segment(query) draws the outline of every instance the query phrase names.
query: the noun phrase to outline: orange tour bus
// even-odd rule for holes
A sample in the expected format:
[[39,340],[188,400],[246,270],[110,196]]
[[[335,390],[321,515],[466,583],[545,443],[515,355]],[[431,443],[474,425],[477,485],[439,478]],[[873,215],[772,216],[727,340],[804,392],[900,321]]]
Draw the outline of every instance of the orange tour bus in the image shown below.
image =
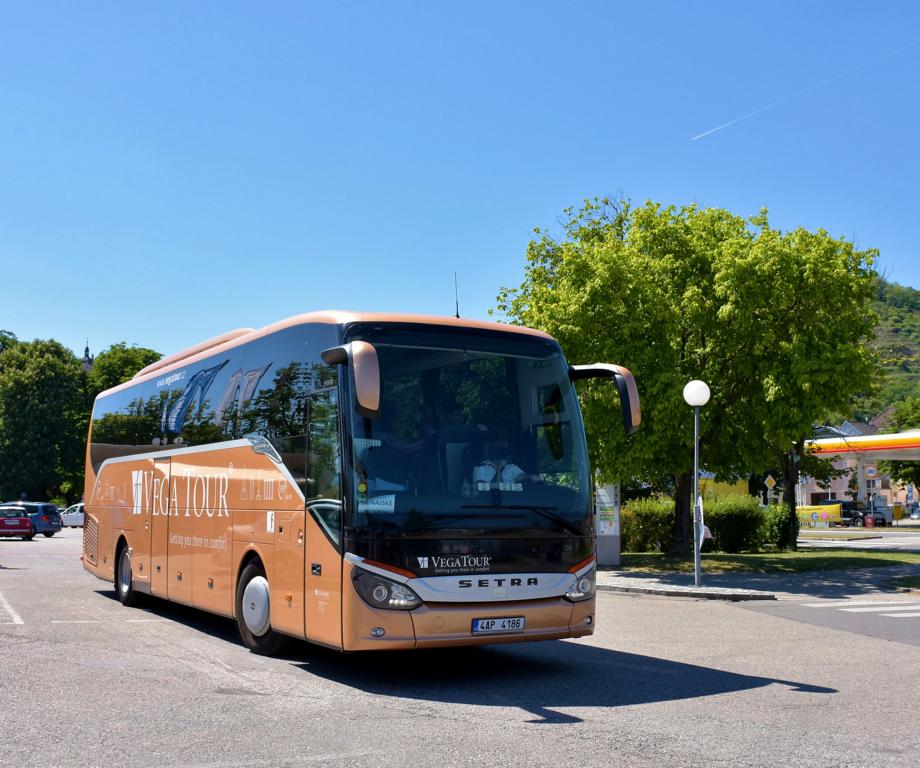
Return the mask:
[[300,315],[257,330],[239,329],[167,357],[140,371],[132,380],[100,394],[94,404],[87,446],[83,559],[86,570],[113,583],[123,605],[149,594],[235,619],[242,640],[254,653],[275,654],[288,636],[346,651],[414,648],[578,637],[593,633],[595,606],[595,538],[585,432],[572,382],[580,378],[603,377],[616,384],[627,433],[640,426],[639,402],[633,375],[615,364],[568,366],[557,343],[543,332],[504,324],[425,316],[324,311]]

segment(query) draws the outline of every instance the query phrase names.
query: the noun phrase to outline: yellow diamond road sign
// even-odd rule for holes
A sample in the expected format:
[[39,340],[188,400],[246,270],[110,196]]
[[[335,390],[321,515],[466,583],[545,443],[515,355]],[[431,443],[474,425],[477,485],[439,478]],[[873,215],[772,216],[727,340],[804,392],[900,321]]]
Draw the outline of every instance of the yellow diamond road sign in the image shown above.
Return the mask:
[[778,482],[771,475],[767,475],[764,482],[768,489],[768,490],[772,491]]

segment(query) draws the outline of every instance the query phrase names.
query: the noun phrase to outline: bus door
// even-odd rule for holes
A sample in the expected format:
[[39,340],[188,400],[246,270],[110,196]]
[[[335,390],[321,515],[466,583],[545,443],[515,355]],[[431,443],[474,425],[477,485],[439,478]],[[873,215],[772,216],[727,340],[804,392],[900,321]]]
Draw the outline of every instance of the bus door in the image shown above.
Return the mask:
[[171,481],[173,470],[180,482],[186,482],[186,491],[175,493],[184,495],[184,508],[178,508],[180,498],[171,498],[166,536],[164,544],[165,560],[162,570],[166,572],[166,589],[168,599],[192,606],[193,562],[193,551],[192,542],[194,538],[197,518],[190,512],[193,505],[192,495],[188,488],[199,458],[195,455],[178,454],[170,460],[169,470]]
[[342,557],[340,549],[342,520],[341,483],[341,448],[337,389],[331,387],[311,393],[308,404],[309,410],[306,503],[307,568],[305,578],[306,620],[306,635],[309,640],[333,647],[342,647],[341,606],[342,572]]
[[150,520],[150,538],[149,542],[150,562],[150,580],[151,594],[166,598],[168,593],[167,562],[169,513],[174,502],[170,497],[171,473],[171,458],[154,459],[154,483],[158,493],[155,494],[155,503]]
[[304,596],[303,592],[305,553],[306,549],[305,542],[304,510],[302,503],[297,509],[276,511],[273,566],[274,574],[271,583],[271,622],[274,629],[304,638]]
[[340,500],[319,500],[308,503],[307,518],[307,557],[308,569],[306,575],[306,637],[312,641],[335,647],[342,647],[341,606],[342,572],[342,557],[335,546],[340,531],[342,506]]

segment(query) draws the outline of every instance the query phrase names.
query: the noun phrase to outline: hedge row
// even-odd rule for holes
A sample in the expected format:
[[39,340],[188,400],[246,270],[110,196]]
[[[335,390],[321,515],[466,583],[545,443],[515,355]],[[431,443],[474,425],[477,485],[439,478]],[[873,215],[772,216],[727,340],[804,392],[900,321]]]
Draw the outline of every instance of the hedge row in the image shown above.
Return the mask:
[[715,550],[731,553],[746,551],[755,551],[761,548],[764,543],[764,527],[765,517],[762,509],[753,497],[744,495],[727,497],[704,502],[704,512],[705,522],[714,538],[707,546]]
[[667,550],[670,541],[672,524],[674,516],[674,505],[672,500],[641,499],[628,502],[621,510],[621,551],[641,552],[654,551],[661,552]]
[[[729,553],[758,550],[767,544],[783,549],[793,546],[798,534],[798,522],[790,519],[786,505],[772,505],[764,510],[752,496],[738,495],[704,502],[704,521],[714,537],[704,545],[704,551],[721,551]],[[621,550],[628,552],[662,552],[668,550],[674,516],[673,500],[643,499],[629,502],[622,508],[621,523]]]

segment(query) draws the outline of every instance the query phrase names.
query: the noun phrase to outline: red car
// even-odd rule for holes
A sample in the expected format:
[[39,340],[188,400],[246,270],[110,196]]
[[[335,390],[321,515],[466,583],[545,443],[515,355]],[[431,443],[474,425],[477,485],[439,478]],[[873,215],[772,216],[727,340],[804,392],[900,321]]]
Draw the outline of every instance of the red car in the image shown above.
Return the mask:
[[8,508],[4,509],[0,508],[0,537],[15,536],[19,536],[25,541],[32,540],[35,534],[35,530],[31,519],[27,513],[23,511]]

